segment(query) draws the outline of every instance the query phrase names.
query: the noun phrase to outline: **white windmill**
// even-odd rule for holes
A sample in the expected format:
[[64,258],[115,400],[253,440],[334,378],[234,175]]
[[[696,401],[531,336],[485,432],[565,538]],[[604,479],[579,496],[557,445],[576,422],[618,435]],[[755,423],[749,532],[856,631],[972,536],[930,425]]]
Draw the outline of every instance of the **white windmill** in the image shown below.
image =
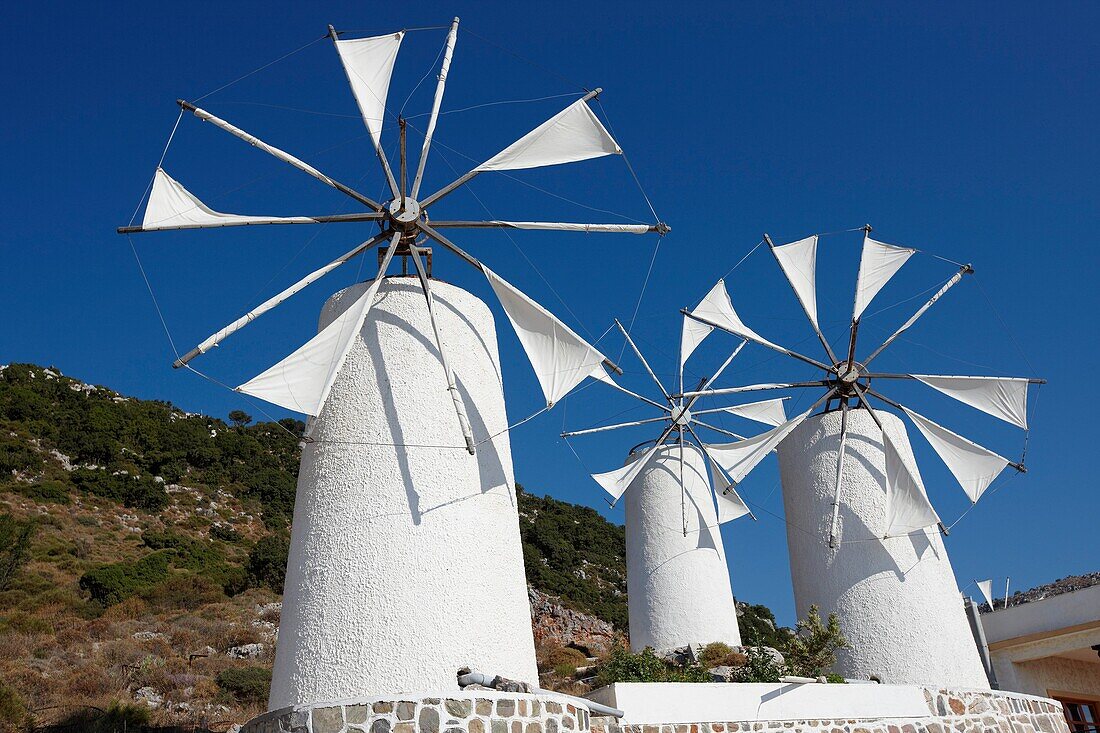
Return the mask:
[[[334,269],[382,243],[376,278],[335,293],[323,309],[319,333],[278,363],[235,389],[311,416],[299,477],[281,628],[269,706],[307,705],[329,700],[456,687],[455,670],[466,665],[516,679],[535,680],[536,672],[495,330],[490,310],[472,294],[431,278],[429,238],[484,274],[522,342],[550,407],[587,377],[609,380],[605,367],[618,368],[549,312],[443,235],[446,230],[481,227],[639,234],[670,231],[666,224],[594,224],[517,221],[430,220],[429,215],[448,195],[482,173],[550,166],[623,153],[588,104],[601,90],[590,91],[492,157],[434,193],[422,195],[424,174],[457,38],[458,18],[449,26],[430,115],[415,172],[409,186],[404,121],[400,119],[400,161],[396,176],[383,150],[382,137],[390,78],[405,31],[370,38],[347,38],[328,28],[390,190],[387,202],[373,200],[287,152],[186,101],[180,108],[352,198],[363,212],[328,216],[256,216],[220,213],[208,207],[157,166],[141,226],[120,227],[122,233],[277,224],[364,224],[379,231],[207,338],[173,364],[183,366]],[[386,276],[394,255],[413,260],[417,279]]]
[[[847,346],[838,359],[818,324],[815,281],[818,235],[777,247],[766,234],[764,240],[793,289],[828,359],[823,362],[769,341],[746,325],[734,308],[721,279],[694,310],[684,310],[686,330],[697,330],[702,337],[717,328],[817,368],[822,374],[814,380],[689,391],[672,398],[742,394],[781,389],[816,389],[823,393],[809,409],[769,431],[749,439],[706,448],[735,482],[739,482],[774,449],[778,449],[795,595],[800,612],[813,603],[838,614],[852,647],[841,655],[840,671],[852,678],[874,675],[887,682],[913,682],[982,687],[988,686],[966,621],[957,586],[936,525],[947,533],[927,496],[901,419],[870,404],[873,399],[902,412],[916,425],[974,503],[1007,465],[1024,472],[1024,465],[1003,457],[955,433],[881,393],[878,383],[913,379],[982,411],[1026,430],[1027,386],[1043,379],[886,373],[873,370],[870,365],[950,289],[974,270],[964,264],[907,320],[866,357],[858,357],[857,340],[861,318],[872,299],[917,250],[872,240],[869,225],[865,230]],[[821,404],[838,408],[811,415]]]
[[[742,644],[719,525],[751,514],[695,429],[714,431],[740,440],[744,437],[701,419],[715,413],[728,413],[776,427],[786,422],[782,398],[706,410],[692,410],[699,397],[675,397],[665,388],[626,329],[616,319],[615,323],[660,392],[658,399],[651,399],[608,380],[610,386],[661,412],[655,417],[561,433],[564,439],[643,425],[664,425],[658,437],[632,449],[623,468],[592,476],[613,498],[612,506],[625,496],[625,513],[629,624],[631,648],[639,650],[649,647],[662,651],[697,643],[722,642],[736,646]],[[742,341],[713,375],[699,383],[703,392],[721,375],[746,344]],[[685,329],[677,382],[683,390],[683,364],[693,347],[691,334]]]

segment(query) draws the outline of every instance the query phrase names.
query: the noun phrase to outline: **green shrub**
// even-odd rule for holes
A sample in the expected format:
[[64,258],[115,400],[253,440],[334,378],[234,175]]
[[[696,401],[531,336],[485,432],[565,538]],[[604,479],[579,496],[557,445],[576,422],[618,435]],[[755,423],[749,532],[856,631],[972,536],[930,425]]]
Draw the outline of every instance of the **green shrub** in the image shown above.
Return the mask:
[[120,502],[129,507],[152,511],[163,509],[168,503],[168,496],[162,485],[145,476],[140,477],[103,470],[79,468],[69,474],[78,488],[91,494]]
[[250,551],[246,567],[249,584],[254,587],[264,586],[282,594],[289,551],[289,536],[283,533],[267,535],[259,540]]
[[61,482],[53,480],[42,480],[31,484],[23,484],[17,485],[17,490],[20,494],[38,502],[59,504],[66,505],[70,503],[70,490],[68,486]]
[[[587,657],[580,651],[571,647],[559,646],[553,646],[542,653],[539,666],[543,671],[553,670],[560,676],[571,676],[577,668],[587,664]],[[563,674],[559,669],[569,670]]]
[[827,623],[823,623],[817,605],[811,605],[806,619],[798,621],[796,634],[789,640],[785,656],[792,673],[799,676],[816,677],[823,675],[836,663],[836,651],[849,646],[840,629],[839,620],[835,613],[830,614]]
[[136,594],[150,589],[168,577],[169,565],[173,555],[172,551],[162,550],[150,554],[134,562],[120,562],[100,566],[84,574],[79,581],[80,588],[89,593],[92,599],[104,606],[112,605]]
[[242,535],[234,528],[227,524],[215,524],[210,529],[210,535],[212,538],[226,542],[234,543],[238,542],[242,539]]
[[41,454],[17,438],[9,437],[4,430],[4,437],[0,439],[0,480],[6,477],[13,472],[36,470],[40,468],[44,462]]
[[15,729],[19,727],[24,723],[28,711],[22,699],[15,690],[0,681],[0,721],[5,721]]
[[262,702],[267,700],[270,691],[271,675],[271,669],[253,666],[236,669],[226,669],[218,673],[216,680],[217,685],[241,702]]
[[618,682],[660,682],[667,681],[669,665],[648,647],[639,653],[633,653],[621,646],[616,646],[608,658],[597,670],[597,686],[603,686]]
[[772,655],[762,649],[753,647],[747,650],[745,663],[734,670],[733,679],[738,682],[778,682],[780,677],[788,673],[786,667],[778,663]]
[[210,579],[201,575],[177,572],[171,574],[163,581],[141,592],[141,596],[153,606],[164,609],[194,609],[206,604],[225,600],[225,594],[221,585]]
[[37,526],[34,520],[18,520],[10,515],[0,515],[0,591],[8,590],[11,586],[13,580],[20,569],[28,560],[30,556],[30,548]]
[[723,642],[712,642],[702,649],[699,659],[700,666],[705,669],[721,666],[740,667],[747,661],[746,656]]
[[739,604],[738,609],[739,613],[738,621],[742,642],[745,646],[767,646],[781,650],[785,649],[790,637],[789,629],[779,627],[772,612],[767,606],[759,604]]

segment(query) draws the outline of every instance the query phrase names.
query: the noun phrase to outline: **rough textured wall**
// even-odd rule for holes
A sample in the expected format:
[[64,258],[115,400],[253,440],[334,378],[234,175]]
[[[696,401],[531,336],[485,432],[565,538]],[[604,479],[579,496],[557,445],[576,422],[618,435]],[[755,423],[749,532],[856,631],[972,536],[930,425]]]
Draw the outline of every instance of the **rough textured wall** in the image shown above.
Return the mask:
[[[937,684],[966,688],[989,688],[942,539],[935,528],[881,541],[885,528],[885,478],[881,432],[865,409],[850,412],[837,548],[829,549],[828,542],[839,445],[840,413],[835,411],[809,418],[780,444],[779,453],[793,586],[799,616],[815,603],[824,613],[836,612],[852,648],[839,653],[837,671],[849,678],[866,679],[875,674],[884,683]],[[907,464],[916,465],[902,420],[881,410],[877,411]]]
[[412,696],[404,698],[346,700],[318,707],[290,708],[273,711],[248,722],[240,733],[438,733],[441,729],[449,733],[575,733],[588,730],[589,710],[577,701],[552,694],[520,694],[470,690],[444,698]]
[[1024,661],[1012,661],[1011,656],[993,652],[994,670],[1001,688],[1037,695],[1052,695],[1079,696],[1087,699],[1100,698],[1100,664],[1081,660],[1056,657],[1049,657]]
[[[678,447],[664,446],[625,494],[627,574],[630,640],[632,649],[641,650],[648,646],[663,651],[693,643],[724,642],[737,647],[741,643],[727,566],[704,461],[698,450],[688,445],[685,450],[684,473],[685,500],[682,504]],[[640,449],[630,460],[638,459],[645,451]],[[687,535],[683,530],[686,515]]]
[[618,725],[601,718],[592,728],[592,733],[762,733],[877,733],[1069,733],[1061,706],[1055,701],[1010,694],[928,688],[924,691],[930,714],[926,717],[867,719],[809,719],[753,721],[701,721],[691,724],[667,725]]
[[[537,680],[508,433],[480,445],[476,457],[467,454],[434,342],[423,295],[415,278],[388,278],[379,290],[379,297],[312,431],[317,442],[305,446],[300,470],[282,616],[269,708],[370,695],[457,690],[456,671],[463,666],[513,679]],[[483,302],[456,287],[433,280],[438,321],[477,442],[507,427],[493,317]],[[362,282],[333,296],[323,309],[322,328],[368,287]]]

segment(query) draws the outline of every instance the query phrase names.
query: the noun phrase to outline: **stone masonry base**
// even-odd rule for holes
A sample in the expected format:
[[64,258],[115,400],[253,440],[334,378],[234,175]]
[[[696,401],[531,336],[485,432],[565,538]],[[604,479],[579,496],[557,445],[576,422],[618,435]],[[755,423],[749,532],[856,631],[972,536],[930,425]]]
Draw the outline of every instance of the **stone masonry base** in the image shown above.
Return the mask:
[[251,720],[242,727],[241,733],[579,733],[588,731],[590,724],[588,709],[572,700],[553,695],[512,693],[504,693],[488,690],[478,690],[437,697],[415,695],[395,698],[364,698],[275,710]]

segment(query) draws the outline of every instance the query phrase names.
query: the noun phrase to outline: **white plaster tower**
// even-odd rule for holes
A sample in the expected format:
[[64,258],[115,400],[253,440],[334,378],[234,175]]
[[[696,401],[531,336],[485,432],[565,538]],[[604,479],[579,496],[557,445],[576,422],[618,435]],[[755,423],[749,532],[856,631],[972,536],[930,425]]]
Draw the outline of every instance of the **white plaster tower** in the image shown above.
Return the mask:
[[[392,277],[384,279],[373,307],[332,388],[332,397],[313,421],[300,470],[283,609],[269,709],[370,695],[457,690],[456,671],[465,666],[521,680],[537,680],[508,433],[480,444],[475,458],[467,452],[450,395],[439,387],[442,369],[421,287],[415,279]],[[485,303],[457,287],[434,281],[435,310],[446,353],[451,356],[475,440],[502,433],[507,426],[493,318]],[[323,329],[368,289],[365,282],[335,294],[326,305],[320,321]]]
[[[841,412],[837,410],[807,418],[778,447],[790,559],[797,613],[804,616],[811,604],[818,605],[823,616],[835,611],[851,648],[839,652],[836,672],[853,679],[877,678],[884,683],[911,683],[985,689],[989,687],[965,614],[963,602],[939,531],[934,527],[883,539],[887,518],[886,470],[882,433],[869,414],[859,409],[848,414],[845,467],[836,537],[833,548],[825,541],[829,534],[840,436]],[[879,411],[886,430],[910,472],[917,470],[902,421],[892,414]]]
[[[629,624],[631,649],[638,651],[647,647],[665,650],[696,643],[722,642],[738,647],[741,642],[727,564],[703,455],[694,445],[686,447],[681,491],[679,449],[676,445],[664,445],[625,494],[625,514]],[[642,458],[640,451],[628,458],[628,464]]]

